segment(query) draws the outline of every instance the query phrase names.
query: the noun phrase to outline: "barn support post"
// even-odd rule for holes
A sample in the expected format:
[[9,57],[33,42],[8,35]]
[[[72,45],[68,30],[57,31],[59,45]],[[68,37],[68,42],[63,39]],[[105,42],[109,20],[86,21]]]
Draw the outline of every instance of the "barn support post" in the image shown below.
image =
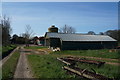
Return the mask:
[[45,37],[44,46],[46,46],[46,39]]

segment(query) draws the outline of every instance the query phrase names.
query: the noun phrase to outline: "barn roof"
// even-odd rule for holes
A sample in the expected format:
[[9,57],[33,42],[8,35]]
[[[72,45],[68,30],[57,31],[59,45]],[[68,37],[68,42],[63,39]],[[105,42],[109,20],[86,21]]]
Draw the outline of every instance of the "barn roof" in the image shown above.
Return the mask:
[[116,40],[110,37],[111,36],[103,35],[92,35],[78,34],[71,34],[59,33],[55,33],[47,32],[45,35],[46,38],[59,38],[63,41],[116,41]]

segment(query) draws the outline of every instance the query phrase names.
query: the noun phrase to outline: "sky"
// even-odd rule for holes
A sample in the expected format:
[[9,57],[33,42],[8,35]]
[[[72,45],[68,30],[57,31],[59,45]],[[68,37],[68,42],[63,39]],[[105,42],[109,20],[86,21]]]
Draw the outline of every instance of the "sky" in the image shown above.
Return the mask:
[[10,17],[12,30],[12,35],[15,34],[19,35],[20,34],[25,32],[25,26],[29,24],[34,32],[36,36],[41,36],[45,34],[50,26],[54,24],[56,27],[60,28],[64,26],[66,24],[75,28],[77,33],[86,33],[89,31],[94,31],[95,33],[104,32],[108,30],[111,30],[118,29],[118,3],[116,2],[3,2],[2,5],[2,15],[6,15],[6,16]]
[[8,2],[29,2],[27,1],[32,2],[118,2],[120,0],[3,0],[1,1]]

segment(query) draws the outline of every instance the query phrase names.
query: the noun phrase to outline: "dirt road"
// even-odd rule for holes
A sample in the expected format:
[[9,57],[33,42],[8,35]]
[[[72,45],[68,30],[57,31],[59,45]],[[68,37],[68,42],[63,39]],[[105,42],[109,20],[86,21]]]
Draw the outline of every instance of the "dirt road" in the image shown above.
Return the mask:
[[20,56],[16,69],[14,76],[14,79],[19,78],[33,78],[30,67],[29,66],[26,56],[26,52],[23,51],[23,49],[21,49],[20,54]]

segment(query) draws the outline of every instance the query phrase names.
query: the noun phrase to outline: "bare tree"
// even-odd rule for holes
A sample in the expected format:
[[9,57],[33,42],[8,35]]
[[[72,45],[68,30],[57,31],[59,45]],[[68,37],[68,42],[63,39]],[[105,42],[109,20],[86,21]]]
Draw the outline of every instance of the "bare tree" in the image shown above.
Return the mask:
[[35,33],[33,33],[33,30],[32,30],[30,25],[26,25],[25,31],[26,32],[21,35],[26,39],[25,43],[26,41],[26,46],[29,46],[29,40],[33,37]]
[[10,44],[10,35],[12,31],[11,24],[10,26],[11,21],[10,23],[10,18],[5,16],[5,14],[2,18],[1,16],[0,23],[1,21],[0,26],[2,30],[1,29],[2,33],[2,43],[4,46]]
[[71,26],[69,26],[65,24],[60,30],[59,28],[59,32],[62,33],[75,33],[75,28],[74,28]]

